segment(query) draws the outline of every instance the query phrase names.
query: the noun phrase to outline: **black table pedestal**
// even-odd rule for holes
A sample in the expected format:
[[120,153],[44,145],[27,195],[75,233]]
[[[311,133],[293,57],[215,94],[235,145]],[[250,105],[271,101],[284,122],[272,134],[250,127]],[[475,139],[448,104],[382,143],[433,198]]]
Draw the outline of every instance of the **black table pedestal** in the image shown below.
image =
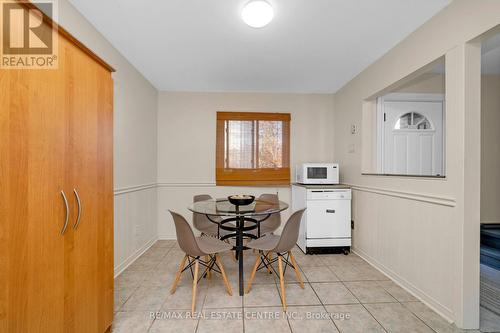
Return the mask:
[[[210,215],[206,215],[209,220],[219,225],[219,228],[227,231],[231,231],[232,233],[227,234],[219,238],[222,240],[233,238],[237,241],[233,249],[236,253],[235,256],[238,262],[239,278],[239,295],[244,297],[244,250],[250,249],[244,245],[244,238],[255,239],[260,238],[260,222],[264,221],[269,218],[272,214],[264,215],[265,217],[259,220],[241,215],[237,205],[236,207],[236,217],[232,217],[218,221],[212,220]],[[247,231],[251,231],[257,229],[257,235],[250,233],[245,232]],[[235,222],[235,226],[226,225],[231,222]],[[250,222],[250,225],[246,226],[245,222]]]

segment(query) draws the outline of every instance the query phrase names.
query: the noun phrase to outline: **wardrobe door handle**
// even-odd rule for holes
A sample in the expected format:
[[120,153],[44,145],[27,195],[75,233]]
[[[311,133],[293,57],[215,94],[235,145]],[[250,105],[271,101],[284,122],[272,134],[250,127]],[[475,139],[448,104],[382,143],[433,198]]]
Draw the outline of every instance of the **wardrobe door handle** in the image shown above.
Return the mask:
[[61,231],[61,235],[64,235],[66,231],[68,225],[70,212],[69,209],[68,201],[63,190],[61,190],[61,194],[64,202],[66,211],[65,222],[63,227]]
[[73,191],[77,200],[78,208],[77,218],[75,223],[74,226],[75,231],[78,227],[80,223],[81,217],[82,207],[80,197],[77,190],[75,188]]

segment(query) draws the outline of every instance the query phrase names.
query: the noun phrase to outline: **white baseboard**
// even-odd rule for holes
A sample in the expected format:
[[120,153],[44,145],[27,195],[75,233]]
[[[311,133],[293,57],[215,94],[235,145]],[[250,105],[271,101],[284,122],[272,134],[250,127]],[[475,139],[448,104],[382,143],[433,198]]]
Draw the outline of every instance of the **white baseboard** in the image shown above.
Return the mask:
[[142,247],[137,250],[130,256],[120,264],[114,268],[114,279],[118,276],[128,267],[138,258],[152,246],[158,239],[158,237],[153,237],[152,239],[145,243]]
[[367,254],[361,250],[356,248],[352,248],[352,252],[353,252],[362,258],[375,268],[395,282],[399,286],[405,290],[425,304],[441,316],[450,323],[454,323],[454,315],[452,310],[438,302],[438,301],[414,285],[410,282],[400,276],[397,273],[386,267],[378,261]]
[[163,235],[158,235],[158,240],[177,240],[177,238],[175,234],[161,234]]

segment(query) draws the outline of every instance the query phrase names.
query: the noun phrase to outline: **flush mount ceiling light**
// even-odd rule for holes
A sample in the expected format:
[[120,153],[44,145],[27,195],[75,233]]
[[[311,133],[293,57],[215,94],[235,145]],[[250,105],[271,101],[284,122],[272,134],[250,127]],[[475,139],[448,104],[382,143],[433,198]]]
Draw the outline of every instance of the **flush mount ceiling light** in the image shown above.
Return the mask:
[[268,2],[261,0],[250,1],[250,2],[246,4],[242,11],[242,18],[245,23],[250,26],[256,28],[260,28],[265,26],[271,22],[274,16],[274,11],[272,6]]

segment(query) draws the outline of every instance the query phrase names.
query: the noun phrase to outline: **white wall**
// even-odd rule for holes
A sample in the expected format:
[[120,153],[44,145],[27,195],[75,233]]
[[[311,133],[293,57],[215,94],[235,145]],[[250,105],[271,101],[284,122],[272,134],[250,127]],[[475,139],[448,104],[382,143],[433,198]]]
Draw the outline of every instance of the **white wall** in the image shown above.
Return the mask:
[[391,92],[400,93],[436,93],[445,94],[445,76],[442,74],[426,73],[398,88]]
[[[318,94],[275,94],[253,93],[184,93],[160,92],[158,108],[158,229],[160,238],[175,238],[175,230],[167,209],[171,209],[190,217],[187,205],[195,194],[207,193],[215,197],[221,197],[237,193],[278,193],[282,200],[290,202],[290,187],[253,188],[215,187],[215,178],[216,111],[291,112],[291,156],[292,176],[295,164],[310,161],[324,162],[333,160],[333,96]],[[286,211],[284,218],[289,215]]]
[[482,121],[481,170],[481,223],[500,223],[500,173],[499,175],[500,166],[500,75],[483,75],[481,83],[481,111]]
[[[360,74],[335,94],[335,159],[341,162],[341,176],[346,183],[353,185],[353,216],[355,223],[353,238],[355,250],[460,327],[475,328],[479,327],[479,229],[479,141],[478,72],[480,61],[477,45],[465,43],[499,24],[500,24],[500,1],[487,0],[477,1],[455,0],[446,8]],[[361,175],[361,160],[363,127],[358,135],[350,135],[350,124],[362,124],[363,101],[445,54],[446,56],[446,152],[447,178],[443,180],[424,178],[410,178]],[[349,148],[350,144],[355,146],[354,152]]]
[[67,0],[66,0],[59,0],[59,23],[68,31],[117,70],[113,75],[114,85],[114,171],[115,205],[115,274],[135,258],[138,253],[147,246],[149,242],[157,237],[156,220],[156,188],[147,185],[156,183],[156,150],[157,91]]

